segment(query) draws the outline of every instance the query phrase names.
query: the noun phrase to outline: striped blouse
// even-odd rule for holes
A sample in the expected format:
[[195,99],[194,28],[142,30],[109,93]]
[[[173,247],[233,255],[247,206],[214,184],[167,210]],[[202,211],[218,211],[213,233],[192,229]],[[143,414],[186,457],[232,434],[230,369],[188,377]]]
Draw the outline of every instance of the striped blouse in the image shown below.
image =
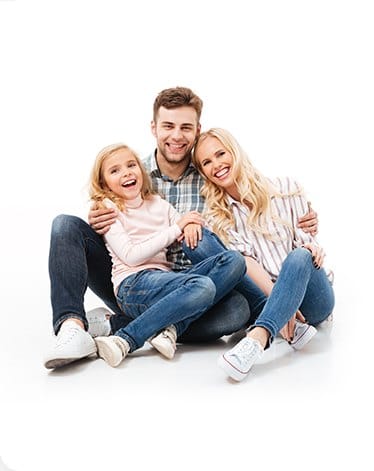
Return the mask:
[[[273,282],[277,279],[283,262],[287,256],[293,249],[301,246],[306,243],[313,243],[318,245],[314,237],[297,227],[298,219],[308,212],[307,200],[300,185],[292,179],[285,177],[270,181],[279,193],[292,195],[283,197],[275,196],[271,198],[271,209],[274,215],[286,224],[268,219],[267,226],[271,238],[254,231],[248,226],[247,218],[250,211],[248,207],[228,196],[228,200],[235,220],[235,228],[229,231],[229,248],[236,250],[256,260],[269,274]],[[333,276],[331,271],[327,269],[327,274],[331,282]]]

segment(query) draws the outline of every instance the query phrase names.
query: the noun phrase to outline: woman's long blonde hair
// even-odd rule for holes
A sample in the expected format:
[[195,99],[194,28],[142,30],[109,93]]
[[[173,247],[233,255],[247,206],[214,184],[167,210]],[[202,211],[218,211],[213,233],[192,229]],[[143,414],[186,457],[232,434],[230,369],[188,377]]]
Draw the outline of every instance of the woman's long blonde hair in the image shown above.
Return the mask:
[[139,166],[140,167],[143,179],[143,184],[141,190],[141,195],[143,199],[147,199],[151,195],[156,193],[152,188],[152,183],[138,154],[125,144],[120,143],[107,146],[100,151],[95,160],[91,173],[89,185],[89,195],[91,200],[97,203],[97,208],[105,208],[103,201],[106,197],[107,198],[114,202],[121,211],[125,210],[124,200],[110,190],[105,181],[103,174],[103,164],[108,157],[120,150],[126,150],[131,153]]
[[269,179],[262,175],[253,165],[247,155],[233,136],[226,130],[219,128],[212,128],[200,135],[194,149],[192,161],[205,180],[201,192],[206,201],[207,207],[206,216],[211,223],[213,231],[226,243],[229,239],[229,230],[235,228],[235,220],[227,199],[226,191],[210,181],[205,176],[201,166],[196,157],[201,143],[208,137],[215,137],[233,158],[232,172],[239,196],[239,201],[250,209],[248,217],[248,224],[251,229],[266,236],[271,236],[266,222],[269,217],[275,222],[285,224],[272,214],[271,207],[271,197],[276,196],[290,196],[279,194],[271,183]]

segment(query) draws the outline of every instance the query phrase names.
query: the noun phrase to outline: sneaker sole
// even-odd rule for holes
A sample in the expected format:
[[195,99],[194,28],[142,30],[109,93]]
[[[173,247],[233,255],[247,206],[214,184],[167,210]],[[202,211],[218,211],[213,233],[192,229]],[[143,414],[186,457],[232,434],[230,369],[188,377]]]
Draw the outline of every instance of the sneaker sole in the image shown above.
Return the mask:
[[246,373],[242,372],[229,363],[224,356],[223,354],[222,356],[220,356],[217,363],[220,368],[230,377],[236,381],[239,382],[246,378],[249,372],[249,371]]
[[295,344],[289,344],[296,350],[301,350],[314,336],[317,332],[316,328],[312,326],[309,326],[309,327],[304,333],[298,340]]
[[121,362],[123,358],[122,355],[118,356],[114,354],[110,344],[108,344],[108,342],[107,338],[102,338],[98,339],[96,338],[95,340],[97,348],[97,353],[100,358],[101,358],[112,367],[114,367],[118,366]]
[[97,353],[96,346],[91,352],[79,357],[63,358],[56,358],[49,360],[44,363],[45,368],[49,369],[53,369],[61,367],[88,357]]
[[177,350],[172,349],[172,347],[169,349],[164,349],[164,346],[162,345],[158,345],[156,342],[150,341],[150,343],[161,355],[170,360],[174,358],[175,352]]

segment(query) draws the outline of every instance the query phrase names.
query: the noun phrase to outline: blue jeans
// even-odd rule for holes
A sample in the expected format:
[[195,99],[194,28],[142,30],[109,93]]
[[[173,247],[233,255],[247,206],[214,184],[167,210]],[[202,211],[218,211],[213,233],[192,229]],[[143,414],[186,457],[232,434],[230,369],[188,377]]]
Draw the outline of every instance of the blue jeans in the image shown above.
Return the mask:
[[[248,275],[245,275],[234,289],[238,292],[246,299],[249,310],[248,321],[243,327],[247,327],[255,321],[262,311],[266,303],[267,299],[265,295],[262,291],[252,280]],[[183,251],[193,264],[197,264],[207,258],[217,254],[227,252],[228,250],[219,238],[212,232],[204,228],[203,229],[202,234],[203,236],[197,247],[193,249],[188,248],[184,242],[183,247]]]
[[[295,249],[287,257],[283,263],[280,274],[268,299],[249,277],[245,276],[241,283],[237,285],[236,290],[243,294],[247,300],[251,313],[247,326],[261,326],[267,329],[271,335],[270,342],[295,313],[299,308],[310,325],[317,325],[327,318],[334,308],[334,295],[332,287],[323,268],[318,270],[313,265],[311,253],[306,249]],[[184,244],[183,248],[187,256],[193,263],[197,263],[206,257],[227,250],[218,237],[210,231],[203,229],[203,237],[196,249],[190,249]]]
[[332,286],[327,277],[324,268],[316,269],[313,264],[312,256],[309,250],[302,248],[298,248],[290,252],[284,261],[279,275],[271,293],[262,312],[254,323],[254,326],[260,326],[266,328],[269,332],[271,336],[270,342],[281,329],[291,318],[299,308],[308,323],[315,326],[325,320],[331,313],[334,307],[335,300]]
[[[75,317],[82,320],[87,330],[88,324],[85,316],[84,301],[84,296],[88,286],[105,303],[114,314],[110,320],[113,333],[126,325],[132,320],[122,312],[116,301],[111,280],[111,271],[112,263],[102,238],[84,221],[78,217],[67,215],[59,215],[54,220],[52,226],[49,259],[49,268],[54,330],[56,334],[66,318]],[[190,324],[188,328],[177,340],[183,342],[203,342],[216,340],[222,336],[230,334],[246,326],[249,320],[249,311],[247,302],[238,292],[232,291],[199,318]]]
[[129,343],[131,352],[143,346],[146,340],[166,327],[172,324],[176,327],[178,337],[186,330],[190,323],[198,318],[209,308],[218,302],[237,285],[246,274],[246,266],[244,258],[236,251],[227,251],[211,257],[181,272],[168,272],[160,270],[143,270],[124,279],[119,287],[117,298],[119,304],[126,315],[134,319],[127,326],[118,330],[115,335],[122,337]]

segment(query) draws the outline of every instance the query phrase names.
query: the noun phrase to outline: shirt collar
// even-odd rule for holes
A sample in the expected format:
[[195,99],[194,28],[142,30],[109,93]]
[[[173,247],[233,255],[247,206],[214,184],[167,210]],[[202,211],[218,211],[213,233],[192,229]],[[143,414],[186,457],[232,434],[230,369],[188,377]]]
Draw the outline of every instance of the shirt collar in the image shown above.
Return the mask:
[[[148,157],[145,162],[146,167],[151,176],[152,177],[161,178],[165,180],[170,180],[168,176],[162,175],[157,163],[156,156],[157,149],[155,149]],[[188,167],[187,167],[185,171],[178,180],[181,180],[189,175],[194,172],[198,172],[191,162]]]

